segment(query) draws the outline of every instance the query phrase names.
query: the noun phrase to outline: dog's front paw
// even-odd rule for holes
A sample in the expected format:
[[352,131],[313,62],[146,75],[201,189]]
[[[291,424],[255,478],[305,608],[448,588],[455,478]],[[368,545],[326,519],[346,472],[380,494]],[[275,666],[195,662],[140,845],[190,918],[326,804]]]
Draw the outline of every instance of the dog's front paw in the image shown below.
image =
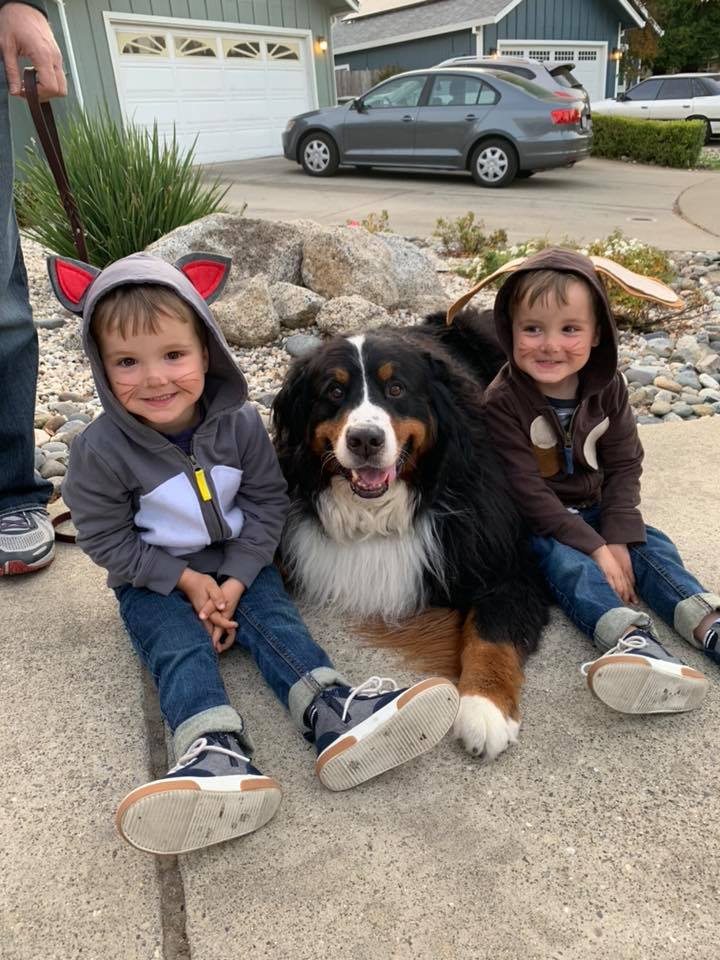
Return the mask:
[[461,697],[459,711],[453,727],[453,735],[462,742],[467,751],[476,756],[484,756],[489,759],[494,759],[511,744],[517,742],[520,723],[504,715],[498,707],[488,698],[478,695],[466,695]]

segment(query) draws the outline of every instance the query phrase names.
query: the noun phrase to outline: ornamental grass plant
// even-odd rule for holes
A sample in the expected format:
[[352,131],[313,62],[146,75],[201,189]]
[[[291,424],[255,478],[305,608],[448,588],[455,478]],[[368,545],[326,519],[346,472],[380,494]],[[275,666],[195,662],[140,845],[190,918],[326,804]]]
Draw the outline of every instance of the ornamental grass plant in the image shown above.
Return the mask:
[[[195,143],[187,150],[181,150],[175,135],[163,137],[154,125],[152,131],[130,124],[123,126],[112,119],[106,107],[100,115],[74,114],[62,125],[59,132],[69,182],[84,227],[90,263],[100,268],[115,260],[139,251],[175,228],[224,209],[222,202],[227,191],[217,180],[207,183],[201,168],[193,165]],[[18,219],[30,237],[60,256],[77,257],[69,225],[57,188],[42,150],[35,145],[27,148],[27,158],[17,163],[20,173],[15,192]]]

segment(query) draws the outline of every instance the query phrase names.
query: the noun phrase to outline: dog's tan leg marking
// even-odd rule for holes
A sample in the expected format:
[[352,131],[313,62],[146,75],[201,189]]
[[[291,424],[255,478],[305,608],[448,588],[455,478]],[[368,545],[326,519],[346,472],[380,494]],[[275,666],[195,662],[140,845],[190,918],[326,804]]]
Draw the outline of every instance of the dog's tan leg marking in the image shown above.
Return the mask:
[[494,759],[512,743],[516,742],[520,725],[519,702],[523,673],[519,654],[512,644],[487,642],[480,637],[476,629],[474,615],[470,614],[463,625],[463,647],[461,657],[461,674],[458,686],[461,697],[460,710],[454,726],[454,734],[470,753]]

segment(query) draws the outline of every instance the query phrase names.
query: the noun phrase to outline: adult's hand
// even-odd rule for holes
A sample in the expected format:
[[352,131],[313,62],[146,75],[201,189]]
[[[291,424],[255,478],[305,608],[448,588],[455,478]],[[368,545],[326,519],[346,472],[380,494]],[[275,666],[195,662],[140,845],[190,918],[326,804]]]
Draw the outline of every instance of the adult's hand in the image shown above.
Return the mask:
[[39,10],[24,3],[11,2],[0,7],[0,54],[4,61],[10,95],[25,97],[24,88],[21,79],[19,57],[24,56],[29,59],[37,72],[39,99],[43,101],[67,94],[67,84],[63,69],[62,56],[46,18]]

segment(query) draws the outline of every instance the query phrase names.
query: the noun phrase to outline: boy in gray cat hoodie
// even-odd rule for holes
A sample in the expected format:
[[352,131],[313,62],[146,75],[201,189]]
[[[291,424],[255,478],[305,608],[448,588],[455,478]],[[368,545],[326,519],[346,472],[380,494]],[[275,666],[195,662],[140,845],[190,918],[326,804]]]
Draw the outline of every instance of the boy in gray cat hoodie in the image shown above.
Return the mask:
[[239,713],[230,705],[219,671],[218,656],[236,641],[250,650],[269,685],[317,751],[316,772],[328,789],[346,790],[432,748],[452,725],[459,702],[454,685],[435,677],[401,691],[394,681],[376,677],[351,688],[308,632],[272,563],[288,508],[287,488],[265,427],[247,397],[247,384],[207,306],[224,287],[230,261],[210,254],[189,254],[173,266],[147,254],[134,254],[99,271],[78,261],[49,258],[50,279],[62,304],[83,316],[83,339],[104,411],[74,442],[63,494],[78,531],[77,542],[107,573],[133,646],[155,681],[164,717],[173,733],[177,764],[162,778],[134,789],[120,804],[115,822],[122,837],[139,849],[157,853],[180,853],[248,833],[267,823],[280,805],[280,785],[251,764],[252,744]]

